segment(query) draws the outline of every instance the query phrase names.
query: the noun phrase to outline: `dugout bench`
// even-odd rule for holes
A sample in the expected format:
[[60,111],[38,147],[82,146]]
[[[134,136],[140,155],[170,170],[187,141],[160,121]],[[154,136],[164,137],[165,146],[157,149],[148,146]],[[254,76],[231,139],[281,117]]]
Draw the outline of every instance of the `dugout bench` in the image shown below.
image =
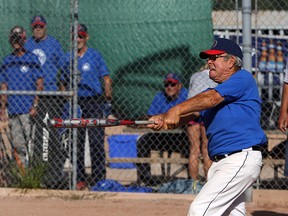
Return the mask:
[[[116,157],[110,158],[109,155],[106,159],[107,164],[108,168],[111,163],[122,163],[145,164],[150,164],[151,167],[161,165],[161,173],[158,177],[161,179],[161,183],[167,182],[180,176],[179,174],[186,170],[187,174],[181,175],[182,178],[188,178],[188,160],[187,155],[185,158],[180,152],[176,151],[154,150],[152,148],[150,157]],[[138,128],[128,127],[122,130],[122,134],[138,134],[139,137],[147,135],[150,133],[165,134],[169,133],[170,134],[180,134],[184,133],[184,129],[178,129],[166,131],[165,132],[161,131],[155,131],[145,128],[142,129]],[[153,168],[154,172],[156,170]],[[186,150],[189,151],[189,149]]]
[[277,130],[266,130],[265,133],[267,137],[268,141],[267,152],[263,154],[263,166],[269,166],[273,168],[274,174],[274,178],[279,178],[279,173],[280,175],[279,169],[283,167],[285,163],[284,149],[280,151],[278,155],[277,155],[272,151],[276,148],[279,147],[281,143],[285,142],[287,139],[287,135],[284,134],[280,131],[276,129]]
[[[185,158],[180,155],[176,154],[176,155],[167,154],[167,152],[163,152],[155,152],[151,154],[151,157],[147,158],[142,158],[138,157],[134,158],[128,158],[116,157],[112,158],[106,157],[108,167],[110,163],[134,163],[132,164],[140,163],[161,164],[161,170],[162,176],[167,177],[166,179],[172,179],[178,177],[179,173],[182,173],[181,177],[186,176],[183,178],[188,178],[188,158]],[[267,136],[268,140],[268,147],[267,145],[268,154],[263,160],[263,166],[269,167],[269,169],[273,171],[273,177],[278,179],[281,175],[281,170],[284,165],[285,161],[283,158],[274,158],[270,155],[269,155],[272,149],[287,139],[286,135],[278,130],[266,130],[265,132]],[[140,129],[134,128],[126,127],[119,133],[124,134],[143,134],[148,133],[154,131],[149,129]],[[179,168],[175,171],[175,168],[171,174],[171,165],[175,165]],[[186,170],[187,174],[183,175],[182,171]]]

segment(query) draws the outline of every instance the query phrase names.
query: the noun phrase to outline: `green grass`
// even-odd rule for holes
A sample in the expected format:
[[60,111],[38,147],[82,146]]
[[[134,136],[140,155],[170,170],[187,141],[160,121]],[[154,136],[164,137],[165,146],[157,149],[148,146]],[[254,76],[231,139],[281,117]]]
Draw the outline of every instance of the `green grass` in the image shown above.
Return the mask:
[[37,163],[39,164],[33,166],[29,166],[25,168],[25,173],[22,173],[22,172],[17,165],[13,163],[10,167],[11,173],[11,186],[13,187],[25,189],[32,189],[41,188],[42,184],[42,180],[45,172],[46,166],[42,163]]

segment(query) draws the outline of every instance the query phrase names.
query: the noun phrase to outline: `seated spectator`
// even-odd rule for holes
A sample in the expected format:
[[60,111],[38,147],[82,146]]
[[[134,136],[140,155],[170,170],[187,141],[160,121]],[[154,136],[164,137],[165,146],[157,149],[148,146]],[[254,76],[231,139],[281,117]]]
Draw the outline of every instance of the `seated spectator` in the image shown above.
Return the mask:
[[[137,155],[140,159],[141,157],[146,158],[150,157],[151,150],[168,151],[168,153],[177,152],[186,153],[182,151],[187,149],[183,147],[187,139],[186,134],[182,133],[167,133],[148,133],[140,137],[137,143]],[[165,91],[157,93],[150,106],[146,115],[150,116],[166,112],[172,107],[186,100],[188,94],[188,90],[183,86],[179,76],[174,73],[170,73],[165,76],[164,81],[164,85]],[[140,185],[142,183],[151,185],[155,184],[151,174],[151,169],[149,164],[137,164],[137,181]]]

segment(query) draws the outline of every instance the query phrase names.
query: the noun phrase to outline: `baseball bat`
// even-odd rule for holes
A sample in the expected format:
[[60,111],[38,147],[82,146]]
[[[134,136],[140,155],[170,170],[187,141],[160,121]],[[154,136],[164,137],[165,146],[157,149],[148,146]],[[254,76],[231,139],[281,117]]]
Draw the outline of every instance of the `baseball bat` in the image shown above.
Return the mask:
[[10,162],[13,158],[21,172],[22,176],[26,175],[25,174],[25,170],[24,165],[23,165],[19,155],[16,148],[15,149],[14,145],[10,132],[9,126],[9,122],[7,121],[0,123],[0,131],[2,138],[7,157]]
[[132,125],[143,125],[154,124],[154,121],[140,120],[126,120],[108,119],[88,118],[80,118],[68,119],[54,118],[49,120],[48,126],[54,128],[83,128],[104,127],[111,127],[115,126]]
[[18,165],[19,168],[21,172],[22,176],[26,175],[25,174],[25,169],[23,163],[22,163],[18,153],[15,147],[13,150],[13,155],[17,165]]
[[285,149],[285,159],[284,172],[284,176],[286,176],[287,178],[288,174],[288,131],[286,131],[287,139],[286,138]]
[[4,133],[5,133],[8,139],[11,146],[12,150],[13,157],[17,165],[21,172],[22,176],[26,175],[25,174],[25,169],[23,164],[17,151],[17,150],[14,145],[12,138],[10,134],[10,131],[8,127],[6,131],[6,129],[4,129]]

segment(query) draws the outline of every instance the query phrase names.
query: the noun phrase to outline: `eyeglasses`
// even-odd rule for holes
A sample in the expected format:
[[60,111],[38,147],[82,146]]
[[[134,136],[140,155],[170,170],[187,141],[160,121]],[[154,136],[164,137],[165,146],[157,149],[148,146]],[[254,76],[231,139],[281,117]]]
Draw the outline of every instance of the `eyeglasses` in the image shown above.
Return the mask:
[[174,87],[178,84],[176,83],[165,83],[164,86],[165,88],[170,87],[168,86]]
[[218,55],[212,55],[208,57],[207,62],[209,60],[216,61],[217,58],[224,58],[228,56],[226,55],[222,55],[224,56]]
[[43,29],[45,26],[40,25],[36,25],[32,27],[33,30],[37,28]]
[[78,38],[83,39],[86,37],[80,34],[78,34]]

